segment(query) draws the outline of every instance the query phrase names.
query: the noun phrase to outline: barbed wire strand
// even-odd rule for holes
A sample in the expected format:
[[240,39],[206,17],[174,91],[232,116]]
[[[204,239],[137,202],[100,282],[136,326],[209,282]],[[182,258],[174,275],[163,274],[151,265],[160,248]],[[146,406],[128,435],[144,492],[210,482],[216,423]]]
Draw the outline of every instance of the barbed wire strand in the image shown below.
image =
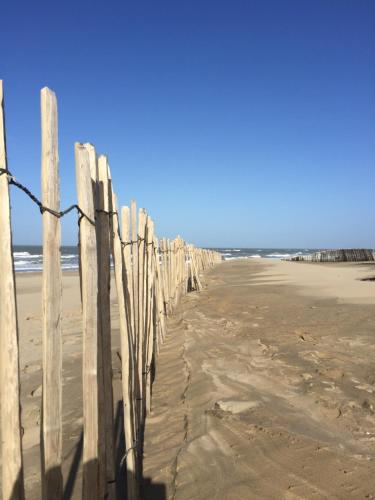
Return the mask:
[[[78,204],[74,204],[61,211],[54,210],[46,206],[24,185],[16,179],[9,170],[0,167],[0,176],[5,174],[8,178],[8,183],[15,186],[22,191],[38,206],[41,213],[47,212],[59,219],[63,217],[75,209],[76,209],[79,215],[78,225],[84,217],[91,225],[96,226],[96,221],[90,218],[81,208]],[[136,241],[124,242],[121,238],[119,228],[116,229],[122,246],[124,247],[131,244],[143,241],[145,241],[145,238],[138,237]],[[95,212],[105,214],[109,216],[118,215],[118,211],[108,211],[101,209],[95,209]]]

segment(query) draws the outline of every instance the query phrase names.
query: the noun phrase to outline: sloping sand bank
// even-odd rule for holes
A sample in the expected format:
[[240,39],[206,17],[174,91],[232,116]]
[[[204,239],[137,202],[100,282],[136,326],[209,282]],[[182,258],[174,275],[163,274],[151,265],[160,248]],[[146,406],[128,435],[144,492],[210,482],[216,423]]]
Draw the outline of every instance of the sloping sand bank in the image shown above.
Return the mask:
[[144,468],[145,481],[143,498],[187,500],[196,499],[282,499],[317,498],[322,499],[375,498],[375,282],[359,280],[375,276],[375,266],[359,264],[314,264],[246,260],[222,263],[209,273],[206,280],[207,286],[202,293],[186,295],[169,324],[169,334],[161,351],[153,391],[153,412],[147,419]]

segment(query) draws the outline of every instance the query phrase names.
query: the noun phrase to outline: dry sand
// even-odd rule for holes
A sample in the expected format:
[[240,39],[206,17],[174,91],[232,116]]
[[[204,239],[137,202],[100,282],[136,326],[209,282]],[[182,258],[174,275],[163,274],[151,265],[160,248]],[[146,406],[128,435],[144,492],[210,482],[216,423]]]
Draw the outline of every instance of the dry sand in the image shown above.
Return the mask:
[[144,499],[166,498],[179,500],[204,499],[319,499],[375,498],[375,308],[375,282],[359,280],[375,275],[375,266],[359,264],[314,264],[247,260],[224,263],[209,273],[205,291],[185,297],[169,325],[169,335],[160,355],[153,396],[153,412],[147,421],[144,472],[148,479],[144,491]]
[[[42,384],[41,305],[41,291],[42,281],[40,273],[17,273],[16,277],[20,343],[21,409],[22,426],[24,430],[23,441],[26,499],[37,500],[41,499],[39,443],[40,439],[40,413]],[[64,499],[81,499],[82,484],[81,480],[82,434],[82,325],[80,290],[78,272],[63,273],[63,433],[63,470],[65,486],[64,491]],[[112,332],[114,393],[117,443],[122,442],[121,435],[123,426],[121,405],[119,401],[121,394],[121,365],[118,355],[120,343],[118,324],[118,312],[114,282],[112,282],[111,308],[112,312]],[[115,452],[118,464],[124,453],[123,446],[117,445]]]
[[[207,274],[205,291],[185,296],[169,324],[169,334],[160,354],[153,392],[153,411],[147,421],[145,450],[143,499],[176,499],[328,498],[375,498],[375,311],[375,282],[359,279],[375,276],[375,266],[359,264],[339,265],[274,262],[261,259],[225,262]],[[40,274],[17,274],[17,283],[20,331],[23,442],[25,463],[27,499],[40,499],[39,414],[42,375],[41,371]],[[80,300],[78,275],[64,273],[63,349],[64,353],[63,400],[65,498],[81,499],[82,404],[81,365],[82,352]],[[117,435],[121,432],[120,378],[118,316],[115,293],[112,299],[113,355]],[[124,451],[119,447],[116,451],[118,462]]]

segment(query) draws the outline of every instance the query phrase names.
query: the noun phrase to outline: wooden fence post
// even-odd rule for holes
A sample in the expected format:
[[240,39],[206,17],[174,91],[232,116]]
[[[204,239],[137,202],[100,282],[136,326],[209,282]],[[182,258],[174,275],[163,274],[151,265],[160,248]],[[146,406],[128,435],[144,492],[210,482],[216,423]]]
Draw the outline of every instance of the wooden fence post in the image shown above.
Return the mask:
[[123,250],[125,270],[126,274],[126,284],[128,300],[128,318],[129,326],[132,332],[132,337],[134,340],[134,318],[133,295],[133,282],[132,261],[132,257],[131,252],[132,248],[130,232],[130,211],[128,206],[123,206],[121,210],[122,234],[122,238],[124,246]]
[[[137,404],[138,429],[139,437],[142,435],[143,429],[143,405],[142,403],[144,395],[143,386],[143,375],[144,353],[144,309],[145,305],[144,300],[144,292],[145,288],[144,279],[145,249],[146,212],[142,207],[139,211],[138,224],[138,235],[139,239],[138,246],[138,335],[137,358],[137,375],[138,379],[136,400]],[[141,454],[141,443],[139,443],[139,454]]]
[[134,328],[133,333],[134,339],[135,352],[137,352],[138,338],[138,272],[138,259],[137,220],[137,212],[136,203],[133,199],[131,202],[131,231],[132,247],[131,245],[132,253],[132,275],[133,283],[132,287],[133,291],[133,308]]
[[111,329],[110,300],[110,255],[111,251],[110,238],[110,227],[109,190],[107,158],[101,154],[98,158],[98,209],[96,222],[97,226],[98,250],[98,281],[99,303],[99,320],[100,336],[102,351],[102,372],[103,382],[102,386],[103,394],[100,398],[103,404],[102,413],[99,417],[105,420],[99,424],[104,426],[105,458],[106,474],[106,484],[111,485],[109,489],[109,494],[113,496],[115,492],[115,487],[114,483],[116,474],[115,467],[114,437],[113,422],[114,418],[113,409],[112,366]]
[[135,500],[139,498],[138,487],[136,473],[136,465],[135,442],[133,430],[132,386],[131,388],[132,370],[135,368],[131,366],[132,359],[131,350],[133,347],[133,341],[127,320],[124,283],[124,267],[123,256],[119,231],[119,222],[117,212],[117,205],[115,196],[111,187],[110,188],[111,195],[110,202],[110,210],[114,212],[112,219],[112,236],[113,240],[112,244],[113,250],[114,267],[118,301],[120,326],[121,346],[122,380],[124,415],[124,425],[125,441],[127,450],[126,455],[127,495],[127,500]]
[[159,325],[158,330],[158,341],[157,350],[159,353],[159,347],[160,343],[164,342],[165,336],[165,294],[163,277],[161,272],[160,257],[164,254],[159,252],[159,245],[158,240],[155,236],[154,243],[154,254],[156,270],[156,281],[157,297],[158,317],[158,321]]
[[153,320],[154,318],[154,274],[155,276],[153,251],[154,239],[154,224],[150,217],[148,217],[146,237],[146,254],[147,258],[146,277],[147,275],[146,283],[147,287],[145,296],[146,300],[145,308],[146,312],[145,329],[145,360],[143,365],[144,383],[144,414],[148,414],[151,409],[151,368],[153,356],[154,334],[153,328],[154,324]]
[[[0,354],[1,358],[0,369],[1,410],[2,468],[2,488],[3,500],[24,500],[23,468],[21,445],[20,406],[19,371],[18,333],[16,298],[13,263],[10,212],[9,185],[7,175],[3,173],[0,177],[0,268]],[[0,168],[7,170],[7,166],[3,93],[3,84],[0,79]]]
[[[42,486],[43,498],[50,500],[57,500],[62,498],[63,490],[63,481],[61,468],[62,458],[62,316],[62,283],[60,254],[61,234],[60,219],[45,210],[43,214],[43,274],[42,307],[43,365],[42,428]],[[47,88],[42,88],[41,93],[42,165],[41,170],[42,192],[42,204],[56,211],[60,212],[60,192],[58,146],[57,104],[55,94]]]
[[[103,498],[107,495],[106,464],[105,431],[106,418],[105,417],[104,391],[103,360],[103,351],[102,353],[103,342],[101,324],[101,307],[100,303],[101,295],[101,288],[100,253],[101,255],[100,242],[100,223],[95,219],[96,227],[97,257],[98,291],[98,343],[97,370],[98,392],[98,497]],[[89,154],[89,159],[92,187],[94,210],[96,219],[99,206],[98,163],[96,152],[94,146],[90,144],[84,144]]]
[[89,148],[85,145],[76,143],[75,148],[76,174],[78,204],[87,217],[81,217],[80,224],[81,277],[83,325],[83,422],[84,434],[83,457],[83,499],[90,500],[99,498],[100,481],[99,476],[99,443],[100,439],[98,425],[98,410],[99,406],[98,397],[98,349],[99,345],[98,332],[98,292],[96,227],[92,224],[95,219],[93,192],[91,177]]
[[[130,349],[131,364],[130,375],[130,384],[131,390],[130,395],[134,398],[136,383],[136,373],[135,369],[136,365],[135,352],[135,324],[134,311],[133,276],[132,250],[131,235],[131,229],[130,212],[129,207],[125,206],[121,208],[121,218],[123,250],[124,273],[126,281],[124,284],[125,302],[127,313],[127,321],[128,329],[131,333],[132,345]],[[133,437],[137,435],[137,423],[136,406],[133,399],[132,404]]]

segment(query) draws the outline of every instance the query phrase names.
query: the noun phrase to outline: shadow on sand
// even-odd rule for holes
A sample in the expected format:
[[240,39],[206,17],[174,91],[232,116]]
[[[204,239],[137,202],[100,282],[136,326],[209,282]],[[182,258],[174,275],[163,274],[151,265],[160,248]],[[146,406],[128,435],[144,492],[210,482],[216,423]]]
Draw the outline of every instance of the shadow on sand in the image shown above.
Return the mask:
[[[120,466],[125,452],[124,422],[123,415],[123,409],[122,402],[118,402],[115,417],[115,441],[116,445],[115,454],[116,472],[115,499],[127,499],[126,492],[127,488],[126,481],[126,475],[124,465]],[[70,469],[65,483],[63,495],[63,500],[71,500],[74,498],[78,499],[77,492],[74,492],[74,488],[80,468],[97,467],[96,460],[82,466],[83,440],[83,432],[81,432],[80,438],[76,447]],[[141,481],[140,490],[140,498],[143,500],[167,500],[167,495],[166,486],[161,483],[153,483],[150,478],[143,477]],[[48,473],[54,475],[54,470]]]

